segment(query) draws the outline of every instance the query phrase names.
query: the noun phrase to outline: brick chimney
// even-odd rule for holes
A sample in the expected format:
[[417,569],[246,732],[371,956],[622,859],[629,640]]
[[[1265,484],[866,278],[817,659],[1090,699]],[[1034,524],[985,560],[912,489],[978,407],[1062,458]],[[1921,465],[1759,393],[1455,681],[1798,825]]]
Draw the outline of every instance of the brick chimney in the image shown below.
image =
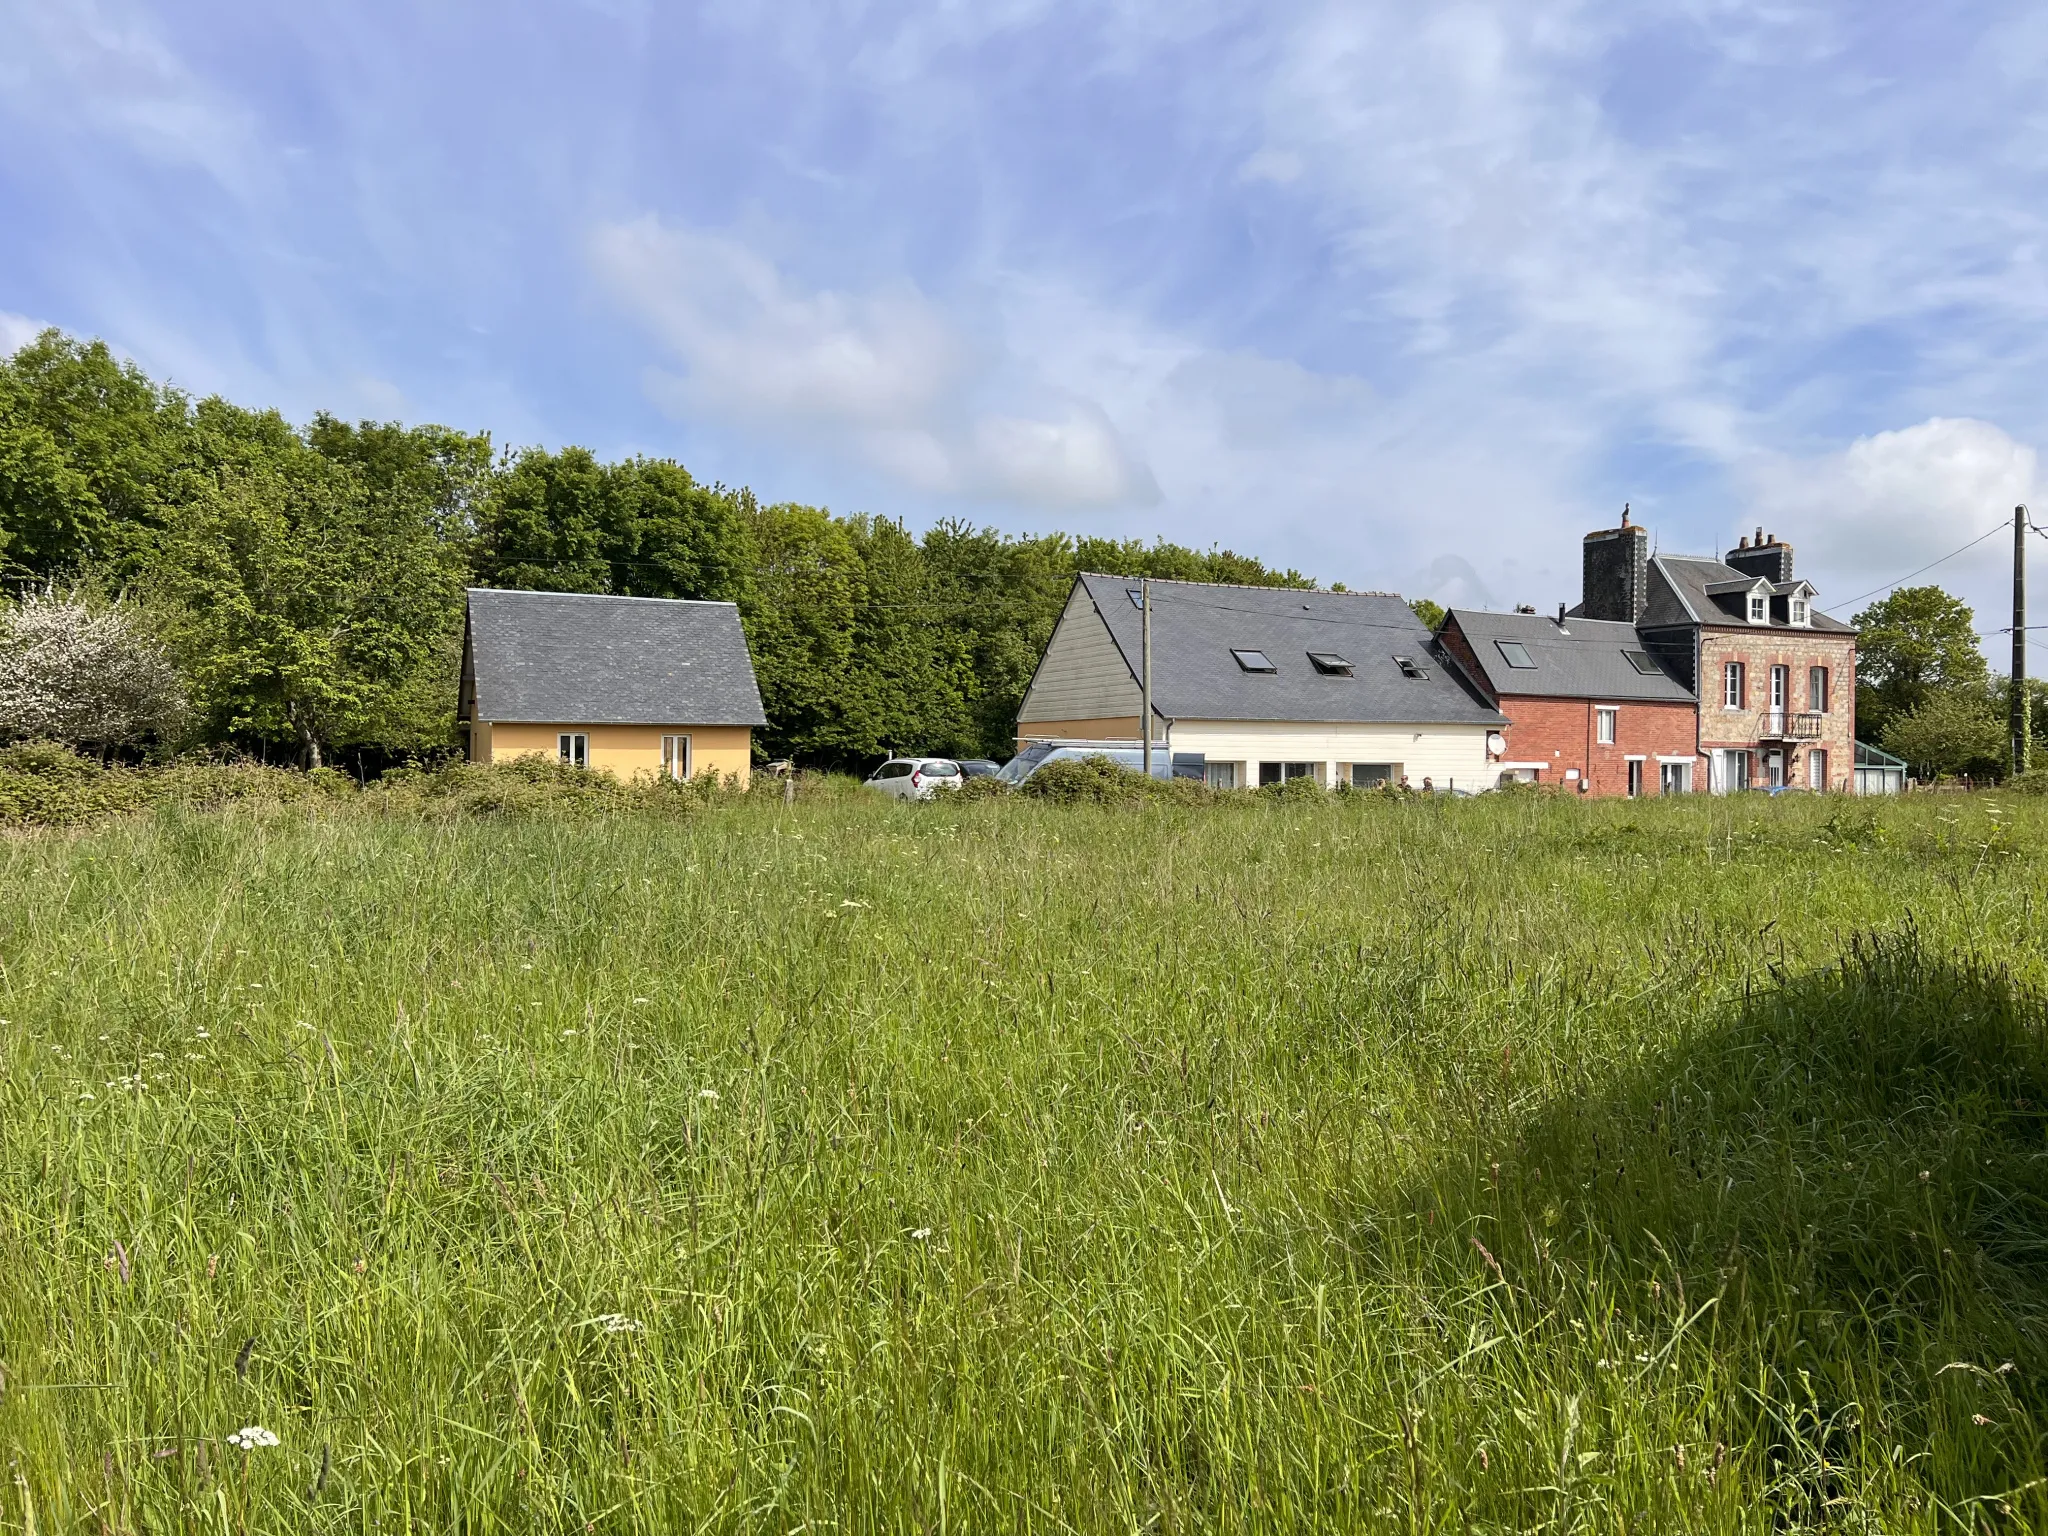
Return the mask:
[[1794,548],[1758,528],[1753,542],[1747,538],[1740,540],[1737,547],[1726,554],[1723,562],[1747,575],[1762,577],[1774,583],[1790,582],[1793,578]]
[[1586,534],[1583,545],[1582,607],[1585,618],[1635,623],[1641,619],[1647,603],[1649,538],[1646,530],[1631,523],[1629,510],[1625,507],[1619,528]]

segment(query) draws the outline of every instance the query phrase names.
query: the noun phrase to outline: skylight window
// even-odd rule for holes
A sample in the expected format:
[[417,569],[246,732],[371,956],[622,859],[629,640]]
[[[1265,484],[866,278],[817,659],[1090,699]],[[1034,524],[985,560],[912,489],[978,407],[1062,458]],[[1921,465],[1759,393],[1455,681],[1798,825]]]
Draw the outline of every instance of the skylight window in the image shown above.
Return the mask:
[[1317,672],[1322,675],[1341,676],[1353,676],[1353,664],[1341,656],[1333,653],[1309,652],[1308,657]]
[[1495,643],[1507,665],[1514,669],[1533,669],[1537,666],[1523,642],[1509,640],[1500,640]]
[[1140,589],[1127,589],[1127,595],[1130,599],[1134,607],[1142,609],[1145,601],[1144,592]]
[[1418,679],[1427,678],[1428,674],[1413,657],[1396,655],[1393,659],[1406,677]]
[[1654,675],[1661,671],[1658,662],[1646,652],[1635,650],[1624,650],[1623,655],[1639,674]]
[[1262,651],[1256,650],[1232,648],[1231,653],[1242,670],[1249,673],[1276,673],[1277,668]]

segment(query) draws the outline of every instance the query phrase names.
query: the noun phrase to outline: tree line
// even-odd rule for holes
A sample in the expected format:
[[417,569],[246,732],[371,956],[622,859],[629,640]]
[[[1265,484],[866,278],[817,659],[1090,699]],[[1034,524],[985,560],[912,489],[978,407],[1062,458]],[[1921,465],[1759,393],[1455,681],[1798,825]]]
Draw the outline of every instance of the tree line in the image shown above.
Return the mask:
[[673,460],[638,457],[609,463],[580,447],[499,452],[488,434],[317,416],[310,425],[159,384],[100,344],[48,331],[0,364],[0,570],[19,597],[58,593],[102,622],[91,641],[73,640],[70,665],[94,671],[138,644],[161,655],[181,691],[176,703],[141,704],[119,717],[161,747],[217,746],[317,765],[339,757],[370,765],[451,750],[466,585],[732,601],[740,607],[769,722],[760,748],[812,765],[851,767],[898,749],[1006,757],[1022,696],[1078,571],[1305,587],[1311,579],[1229,551],[1059,534],[1017,536],[949,520],[916,537],[898,520],[789,503],[762,505],[749,490],[702,482]]
[[[2011,766],[2011,680],[1992,674],[1980,645],[1973,608],[1939,586],[1900,587],[1852,617],[1859,632],[1856,722],[1859,739],[1875,743],[1905,760],[1920,777],[1968,776],[1984,780],[2002,779]],[[2048,764],[2048,683],[2028,679],[2031,752],[2036,763]]]

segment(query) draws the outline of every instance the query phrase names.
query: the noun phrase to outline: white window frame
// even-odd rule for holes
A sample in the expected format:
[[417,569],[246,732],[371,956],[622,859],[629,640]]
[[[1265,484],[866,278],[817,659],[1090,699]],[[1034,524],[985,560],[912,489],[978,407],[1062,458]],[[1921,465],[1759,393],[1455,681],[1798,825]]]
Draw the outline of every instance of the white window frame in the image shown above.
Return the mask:
[[1240,787],[1240,764],[1233,762],[1222,762],[1210,761],[1205,764],[1204,775],[1208,787],[1220,790],[1228,790]]
[[1596,744],[1611,745],[1616,743],[1618,736],[1618,706],[1595,706],[1595,736]]
[[558,760],[564,765],[582,768],[589,767],[588,733],[582,732],[560,732],[558,736]]
[[1639,798],[1644,796],[1646,777],[1646,758],[1638,756],[1631,756],[1626,759],[1626,793],[1629,798]]
[[1726,662],[1724,666],[1724,708],[1738,710],[1746,707],[1747,691],[1746,664],[1738,660]]
[[1804,597],[1794,597],[1789,600],[1789,623],[1796,627],[1809,627],[1809,603]]
[[1823,665],[1815,665],[1808,668],[1809,710],[1824,715],[1830,713],[1832,690],[1831,669]]
[[687,734],[664,734],[661,740],[661,770],[663,777],[679,782],[686,781],[691,777],[693,766],[691,737]]
[[1790,694],[1790,669],[1788,665],[1774,663],[1769,670],[1769,689],[1770,709],[1772,713],[1781,715],[1789,708]]
[[1807,778],[1809,789],[1825,792],[1829,787],[1828,776],[1828,751],[1824,748],[1808,748],[1807,754],[1808,768]]
[[1769,623],[1769,599],[1767,595],[1753,592],[1748,597],[1748,622],[1754,625],[1763,625]]

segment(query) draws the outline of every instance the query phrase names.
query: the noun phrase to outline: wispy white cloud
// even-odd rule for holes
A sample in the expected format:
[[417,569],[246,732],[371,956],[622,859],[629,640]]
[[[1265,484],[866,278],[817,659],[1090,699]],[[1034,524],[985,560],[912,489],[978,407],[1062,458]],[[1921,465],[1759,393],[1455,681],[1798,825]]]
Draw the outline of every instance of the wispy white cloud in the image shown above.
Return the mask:
[[[679,228],[646,217],[597,229],[590,238],[590,261],[609,290],[688,371],[680,378],[657,376],[654,391],[666,407],[726,418],[766,437],[831,436],[872,467],[927,495],[998,499],[1038,506],[1111,506],[1157,499],[1151,475],[1129,452],[1103,408],[1049,380],[1021,373],[999,347],[973,341],[959,323],[906,282],[869,293],[801,290],[760,254],[733,237]],[[1004,406],[1022,396],[1036,409]]]

